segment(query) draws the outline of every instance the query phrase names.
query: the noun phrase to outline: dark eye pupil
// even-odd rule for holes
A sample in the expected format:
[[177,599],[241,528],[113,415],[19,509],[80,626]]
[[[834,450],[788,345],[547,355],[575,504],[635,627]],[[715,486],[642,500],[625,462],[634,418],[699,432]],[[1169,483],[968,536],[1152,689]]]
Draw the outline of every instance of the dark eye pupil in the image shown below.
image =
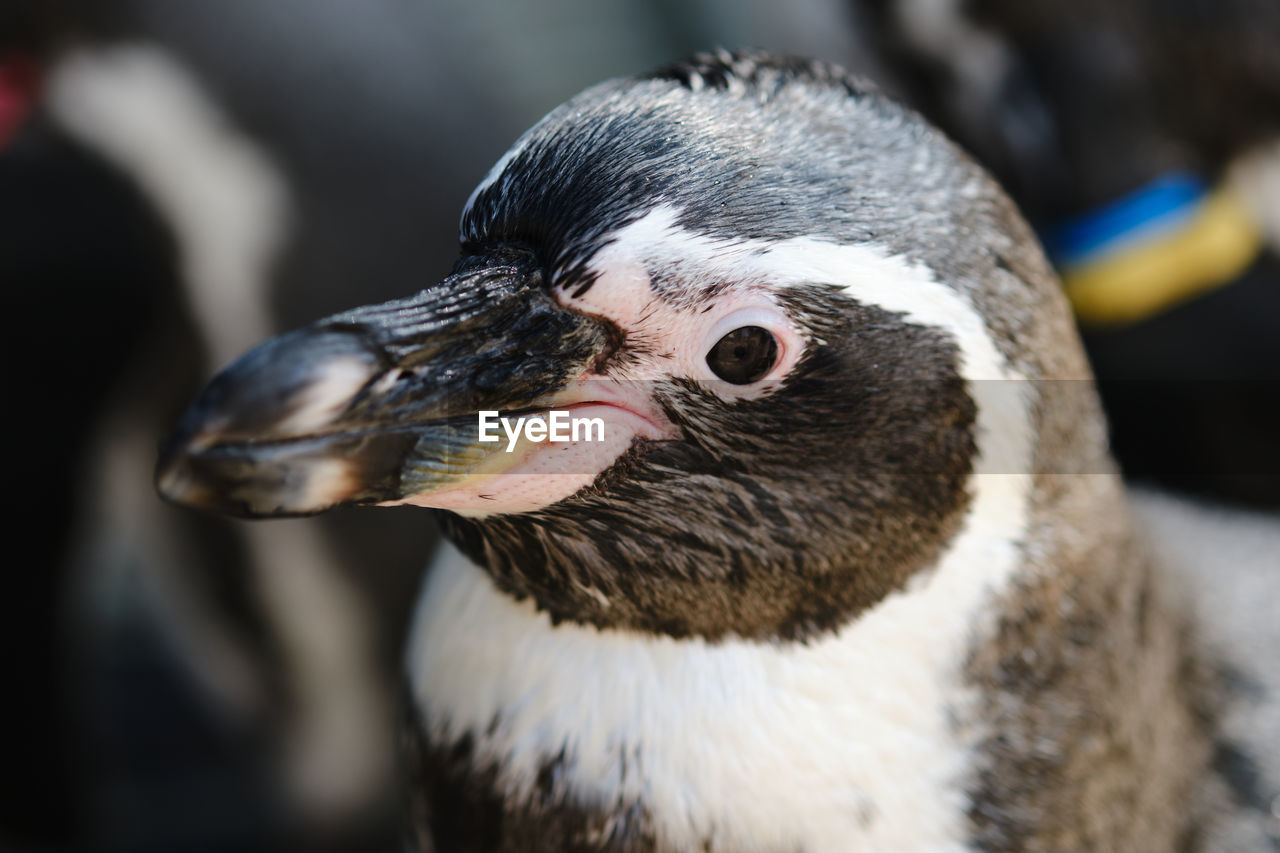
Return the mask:
[[778,349],[776,340],[770,332],[763,328],[755,326],[748,326],[731,331],[719,340],[707,355],[707,363],[717,377],[732,384],[748,384],[757,381],[767,374],[777,361]]

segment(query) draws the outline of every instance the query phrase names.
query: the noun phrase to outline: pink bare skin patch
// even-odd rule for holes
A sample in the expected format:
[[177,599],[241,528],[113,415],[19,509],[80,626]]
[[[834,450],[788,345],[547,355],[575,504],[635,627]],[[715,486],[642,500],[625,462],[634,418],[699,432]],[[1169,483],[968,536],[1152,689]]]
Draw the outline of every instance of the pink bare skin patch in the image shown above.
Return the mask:
[[[601,252],[593,265],[600,273],[586,293],[576,296],[566,288],[557,288],[556,297],[565,308],[608,319],[626,334],[627,359],[609,367],[606,375],[588,372],[556,395],[555,410],[568,410],[575,418],[600,418],[604,424],[603,441],[532,442],[522,437],[512,452],[503,451],[493,454],[462,482],[438,491],[411,496],[385,505],[408,504],[446,509],[468,516],[526,512],[549,506],[590,485],[638,439],[657,441],[676,437],[676,432],[650,394],[655,381],[678,377],[694,379],[729,400],[762,396],[794,367],[804,349],[804,341],[765,283],[727,285],[717,296],[690,307],[677,306],[656,294],[635,246],[622,239]],[[723,335],[745,326],[759,326],[773,333],[779,352],[776,364],[763,379],[750,385],[732,385],[716,378],[707,364],[706,355]]]
[[[716,296],[684,309],[664,300],[654,292],[649,276],[639,259],[625,255],[626,246],[615,244],[601,253],[608,268],[581,297],[560,288],[556,296],[565,307],[610,320],[627,334],[627,345],[634,353],[624,369],[611,371],[611,375],[633,383],[675,377],[691,378],[706,385],[728,399],[760,397],[791,371],[806,346],[791,319],[777,303],[770,289],[763,283],[729,285]],[[772,333],[780,349],[774,366],[760,381],[737,387],[718,379],[707,364],[706,355],[723,335],[745,326],[760,326]]]

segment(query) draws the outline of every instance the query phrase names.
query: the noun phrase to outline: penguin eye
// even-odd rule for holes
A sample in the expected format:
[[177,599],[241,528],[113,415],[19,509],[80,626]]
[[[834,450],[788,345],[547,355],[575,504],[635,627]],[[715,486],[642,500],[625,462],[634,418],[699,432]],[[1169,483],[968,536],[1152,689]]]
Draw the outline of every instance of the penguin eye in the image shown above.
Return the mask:
[[766,375],[778,360],[778,343],[768,330],[758,326],[745,326],[732,331],[725,335],[715,344],[706,357],[707,363],[716,376],[725,381],[737,385],[746,385],[757,381]]

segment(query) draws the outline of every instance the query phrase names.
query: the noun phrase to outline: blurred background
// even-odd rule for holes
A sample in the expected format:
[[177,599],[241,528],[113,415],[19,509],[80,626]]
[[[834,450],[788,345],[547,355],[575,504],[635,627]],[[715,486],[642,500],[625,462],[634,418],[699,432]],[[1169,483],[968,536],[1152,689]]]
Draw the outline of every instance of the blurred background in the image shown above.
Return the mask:
[[1280,7],[1271,0],[843,0],[640,2],[449,0],[0,0],[0,279],[9,300],[7,431],[14,464],[6,493],[9,549],[0,601],[6,688],[0,727],[0,851],[398,850],[395,742],[400,700],[399,655],[412,601],[437,534],[428,512],[414,509],[340,511],[315,519],[247,524],[203,517],[162,504],[150,486],[156,446],[207,376],[264,337],[344,308],[409,294],[445,275],[456,255],[456,218],[472,187],[526,126],[583,87],[712,48],[754,46],[829,59],[872,78],[943,126],[1003,181],[1069,274],[1084,230],[1169,180],[1189,198],[1230,196],[1236,237],[1208,272],[1123,317],[1080,315],[1112,420],[1114,444],[1130,477],[1269,513],[1280,507],[1280,123]]

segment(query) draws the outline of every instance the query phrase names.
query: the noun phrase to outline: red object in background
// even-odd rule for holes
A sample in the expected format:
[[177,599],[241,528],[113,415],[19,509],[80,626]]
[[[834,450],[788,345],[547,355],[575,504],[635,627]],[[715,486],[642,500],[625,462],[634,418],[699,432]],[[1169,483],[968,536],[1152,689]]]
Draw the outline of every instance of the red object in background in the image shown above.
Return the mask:
[[28,114],[33,104],[39,83],[38,67],[32,59],[22,54],[11,54],[0,57],[0,148],[4,147]]

